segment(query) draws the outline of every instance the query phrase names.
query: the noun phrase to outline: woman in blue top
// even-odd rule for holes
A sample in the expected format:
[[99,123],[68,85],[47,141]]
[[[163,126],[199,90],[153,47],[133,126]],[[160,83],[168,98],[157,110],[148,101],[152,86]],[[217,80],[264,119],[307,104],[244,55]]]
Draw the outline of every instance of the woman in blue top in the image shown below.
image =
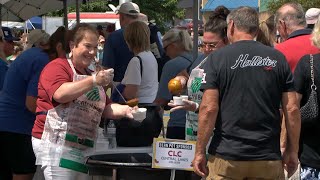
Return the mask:
[[[163,46],[166,53],[171,59],[165,64],[163,68],[162,73],[159,84],[159,88],[155,102],[159,105],[164,106],[171,100],[173,95],[169,92],[168,87],[168,82],[173,78],[180,72],[185,69],[186,69],[191,65],[193,61],[192,52],[192,41],[190,35],[185,30],[175,29],[171,29],[164,35],[163,40]],[[170,113],[170,119],[168,123],[167,130],[167,138],[176,139],[185,139],[185,134],[186,110],[180,110]]]

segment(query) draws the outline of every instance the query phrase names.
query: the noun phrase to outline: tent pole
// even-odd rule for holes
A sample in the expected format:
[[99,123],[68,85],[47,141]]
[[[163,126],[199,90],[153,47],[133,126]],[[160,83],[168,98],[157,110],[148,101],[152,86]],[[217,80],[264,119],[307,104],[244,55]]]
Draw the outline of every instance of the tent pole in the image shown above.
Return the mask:
[[68,18],[67,14],[68,16],[67,5],[67,0],[63,0],[63,5],[64,19],[64,25],[67,30],[68,28]]
[[31,23],[30,19],[26,20],[29,22],[33,29],[36,29],[32,23]]
[[193,60],[197,59],[198,55],[198,26],[199,10],[199,0],[193,0]]
[[80,22],[80,18],[79,5],[79,0],[76,0],[76,20],[78,25]]
[[0,2],[0,29],[2,29],[2,6],[3,6]]
[[[68,23],[68,13],[67,4],[67,0],[63,0],[63,4],[64,20],[64,25],[66,30],[70,29],[69,28]],[[67,45],[68,47],[67,38],[65,38],[65,44],[64,42],[65,47],[62,48],[66,49]],[[68,35],[68,31],[65,31],[65,37],[69,36]]]

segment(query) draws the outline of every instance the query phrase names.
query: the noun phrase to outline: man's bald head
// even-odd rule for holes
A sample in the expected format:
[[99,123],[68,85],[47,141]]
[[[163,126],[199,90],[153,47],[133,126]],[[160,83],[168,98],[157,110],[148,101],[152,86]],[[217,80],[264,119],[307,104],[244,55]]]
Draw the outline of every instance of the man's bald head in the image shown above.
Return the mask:
[[147,15],[146,15],[142,13],[140,13],[138,17],[138,20],[143,22],[147,24],[148,24],[148,19]]
[[305,14],[302,6],[298,3],[290,2],[292,3],[287,3],[283,5],[277,10],[275,18],[275,24],[278,24],[281,20],[285,22],[288,28],[293,31],[300,29],[302,29],[306,27],[306,23]]

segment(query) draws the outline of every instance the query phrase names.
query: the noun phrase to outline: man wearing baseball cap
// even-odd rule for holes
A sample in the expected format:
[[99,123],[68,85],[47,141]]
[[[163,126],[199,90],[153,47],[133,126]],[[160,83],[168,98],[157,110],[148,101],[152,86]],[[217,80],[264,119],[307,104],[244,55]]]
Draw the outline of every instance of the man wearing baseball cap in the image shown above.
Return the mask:
[[317,21],[318,18],[320,14],[320,9],[318,8],[311,8],[307,10],[305,16],[307,24],[307,27],[311,29],[313,29],[314,25]]
[[14,50],[14,41],[19,41],[20,39],[16,37],[14,37],[10,28],[6,27],[1,27],[2,31],[0,32],[0,36],[2,37],[4,45],[3,46],[3,50],[6,57],[7,57],[13,54]]
[[114,68],[114,82],[121,82],[123,78],[128,64],[130,60],[134,55],[129,49],[124,39],[124,28],[131,23],[138,20],[140,14],[140,10],[138,5],[134,3],[130,2],[126,2],[117,7],[116,13],[119,14],[119,18],[121,27],[121,29],[115,31],[109,35],[107,40],[104,46],[104,49],[102,65],[107,68]]
[[[14,41],[18,41],[20,39],[13,36],[10,28],[6,27],[2,27],[0,33],[0,90],[1,92],[2,88],[7,70],[8,70],[8,64],[7,57],[13,54],[14,50]],[[0,179],[3,178],[2,174],[0,174]],[[0,164],[0,169],[3,169],[1,165]],[[5,170],[6,169],[2,170],[5,171]]]

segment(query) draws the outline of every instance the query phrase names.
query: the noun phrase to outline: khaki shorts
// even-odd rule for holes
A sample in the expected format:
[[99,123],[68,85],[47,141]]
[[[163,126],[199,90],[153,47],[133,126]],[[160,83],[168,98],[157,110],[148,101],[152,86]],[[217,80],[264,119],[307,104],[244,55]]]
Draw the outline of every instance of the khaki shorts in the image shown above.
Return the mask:
[[206,180],[284,180],[284,173],[282,163],[283,162],[279,160],[275,161],[238,161],[226,160],[213,156],[209,156],[208,165],[209,170],[209,174]]

